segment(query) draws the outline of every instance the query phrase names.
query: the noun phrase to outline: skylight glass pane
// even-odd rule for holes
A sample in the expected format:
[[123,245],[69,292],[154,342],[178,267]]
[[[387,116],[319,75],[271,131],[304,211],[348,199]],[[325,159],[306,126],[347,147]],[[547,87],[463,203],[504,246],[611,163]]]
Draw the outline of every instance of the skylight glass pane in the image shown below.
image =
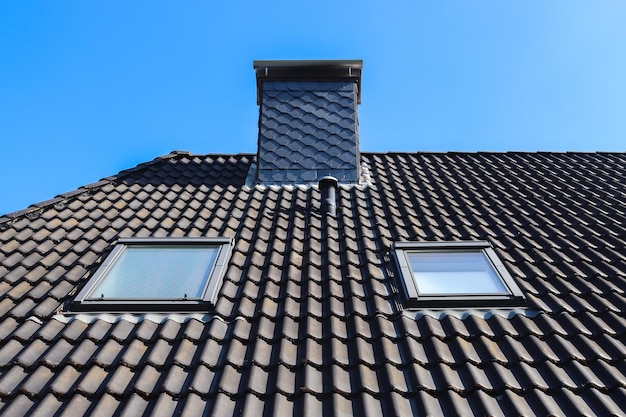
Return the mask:
[[212,246],[195,246],[189,245],[169,246],[127,246],[100,282],[89,295],[88,299],[127,299],[131,300],[170,299],[182,299],[197,300],[201,299],[209,275],[214,265],[218,252],[218,247]]
[[457,294],[508,294],[508,291],[497,273],[482,251],[425,252],[409,252],[408,256],[411,269],[415,278],[419,293],[423,295],[429,295],[442,294],[446,295]]

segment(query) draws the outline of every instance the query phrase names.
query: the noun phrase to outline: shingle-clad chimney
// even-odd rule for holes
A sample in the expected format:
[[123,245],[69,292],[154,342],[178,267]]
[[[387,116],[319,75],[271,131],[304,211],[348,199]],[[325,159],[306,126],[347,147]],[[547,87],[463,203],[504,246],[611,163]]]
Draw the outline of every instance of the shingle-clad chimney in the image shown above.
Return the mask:
[[360,102],[360,92],[362,60],[333,60],[329,61],[254,61],[257,83],[257,102],[260,107],[257,178],[261,184],[315,184],[325,176],[335,177],[341,183],[359,183],[359,158],[357,106]]

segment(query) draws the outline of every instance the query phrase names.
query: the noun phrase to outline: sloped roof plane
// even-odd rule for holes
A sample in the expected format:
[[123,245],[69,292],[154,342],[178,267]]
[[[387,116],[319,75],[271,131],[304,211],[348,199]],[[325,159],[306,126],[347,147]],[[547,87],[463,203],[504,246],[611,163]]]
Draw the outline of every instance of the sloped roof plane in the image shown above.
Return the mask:
[[[626,322],[624,318],[626,279],[625,153],[360,153],[375,179],[371,185],[338,185],[336,217],[320,215],[320,193],[317,187],[245,185],[254,155],[198,155],[176,152],[23,211],[0,217],[0,415],[75,415],[124,416],[171,415],[269,416],[278,415],[622,415],[626,397]],[[163,314],[71,313],[65,308],[121,237],[233,237],[233,252],[214,308],[203,312]],[[524,308],[462,310],[408,308],[390,248],[398,241],[489,241],[527,298]]]

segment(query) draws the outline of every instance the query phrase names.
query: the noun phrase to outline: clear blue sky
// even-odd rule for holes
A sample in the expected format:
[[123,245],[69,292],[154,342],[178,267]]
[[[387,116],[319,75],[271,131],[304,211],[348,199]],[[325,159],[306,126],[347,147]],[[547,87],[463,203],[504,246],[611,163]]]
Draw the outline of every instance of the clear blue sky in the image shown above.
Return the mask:
[[626,151],[626,3],[622,0],[585,1],[571,0],[480,0],[343,2],[324,0],[312,2],[277,1],[255,2],[191,1],[5,1],[0,2],[0,214],[15,211],[177,149],[200,153],[256,152],[258,110],[255,101],[255,79],[251,61],[258,59],[364,59],[361,106],[359,112],[362,151],[538,151]]

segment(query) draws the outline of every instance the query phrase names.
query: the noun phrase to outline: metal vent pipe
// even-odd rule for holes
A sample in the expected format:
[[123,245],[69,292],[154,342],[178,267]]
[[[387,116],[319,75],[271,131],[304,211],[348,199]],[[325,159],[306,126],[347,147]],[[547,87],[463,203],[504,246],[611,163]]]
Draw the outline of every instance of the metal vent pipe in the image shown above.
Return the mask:
[[331,176],[326,176],[321,178],[319,182],[319,188],[321,192],[321,213],[324,215],[336,216],[336,192],[338,185],[338,180]]

